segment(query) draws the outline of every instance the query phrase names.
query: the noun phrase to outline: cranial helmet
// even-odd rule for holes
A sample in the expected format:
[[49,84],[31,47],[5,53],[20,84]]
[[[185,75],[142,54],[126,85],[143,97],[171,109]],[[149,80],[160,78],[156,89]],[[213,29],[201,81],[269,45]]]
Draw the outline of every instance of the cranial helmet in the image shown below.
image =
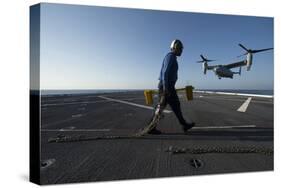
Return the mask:
[[173,40],[171,44],[170,49],[173,50],[181,48],[182,50],[183,46],[183,45],[181,41],[177,39],[176,39],[174,40]]

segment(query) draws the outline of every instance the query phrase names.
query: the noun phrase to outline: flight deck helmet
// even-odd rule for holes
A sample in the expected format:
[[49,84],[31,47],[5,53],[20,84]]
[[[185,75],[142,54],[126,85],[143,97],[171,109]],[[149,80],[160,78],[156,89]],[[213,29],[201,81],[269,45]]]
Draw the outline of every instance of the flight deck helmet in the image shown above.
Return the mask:
[[171,51],[175,52],[176,55],[179,56],[181,55],[183,49],[183,45],[181,41],[177,39],[173,40],[170,46]]

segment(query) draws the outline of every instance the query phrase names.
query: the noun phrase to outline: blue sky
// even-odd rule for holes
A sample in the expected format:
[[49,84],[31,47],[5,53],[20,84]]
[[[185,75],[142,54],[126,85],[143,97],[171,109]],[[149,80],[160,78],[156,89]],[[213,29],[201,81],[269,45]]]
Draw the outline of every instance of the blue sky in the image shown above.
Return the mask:
[[190,84],[199,89],[273,89],[273,51],[262,52],[255,55],[251,71],[247,71],[243,67],[241,76],[235,75],[235,79],[218,79],[211,70],[204,76],[201,64],[194,63],[200,59],[199,55],[203,54],[210,59],[219,59],[212,64],[225,64],[235,62],[244,59],[235,57],[245,52],[237,44],[241,43],[249,48],[256,49],[273,47],[273,18],[241,16],[230,16],[215,14],[208,14],[146,10],[111,8],[88,6],[49,4],[42,4],[41,11],[41,51],[40,78],[41,89],[143,89],[156,88],[161,65],[164,57],[169,50],[170,43],[174,39],[180,39],[184,44],[184,50],[182,56],[178,58],[179,66],[178,80],[176,87],[183,87]]

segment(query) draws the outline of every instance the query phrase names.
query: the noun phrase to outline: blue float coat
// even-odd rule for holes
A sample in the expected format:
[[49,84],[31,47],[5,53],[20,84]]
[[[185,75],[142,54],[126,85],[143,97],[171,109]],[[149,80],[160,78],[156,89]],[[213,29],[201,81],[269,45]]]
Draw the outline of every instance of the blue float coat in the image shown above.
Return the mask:
[[172,52],[169,52],[165,57],[163,61],[161,70],[159,78],[160,82],[163,86],[164,89],[169,90],[170,88],[174,88],[178,77],[177,73],[178,71],[178,66],[177,59],[176,55]]

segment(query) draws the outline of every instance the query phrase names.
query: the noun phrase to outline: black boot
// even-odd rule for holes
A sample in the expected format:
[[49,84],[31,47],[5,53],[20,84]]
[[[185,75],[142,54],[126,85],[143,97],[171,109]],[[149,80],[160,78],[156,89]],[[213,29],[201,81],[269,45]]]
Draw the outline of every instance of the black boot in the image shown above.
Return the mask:
[[194,122],[190,123],[186,123],[184,124],[182,130],[183,128],[183,130],[186,135],[188,133],[188,129],[189,130],[196,125],[195,124]]

